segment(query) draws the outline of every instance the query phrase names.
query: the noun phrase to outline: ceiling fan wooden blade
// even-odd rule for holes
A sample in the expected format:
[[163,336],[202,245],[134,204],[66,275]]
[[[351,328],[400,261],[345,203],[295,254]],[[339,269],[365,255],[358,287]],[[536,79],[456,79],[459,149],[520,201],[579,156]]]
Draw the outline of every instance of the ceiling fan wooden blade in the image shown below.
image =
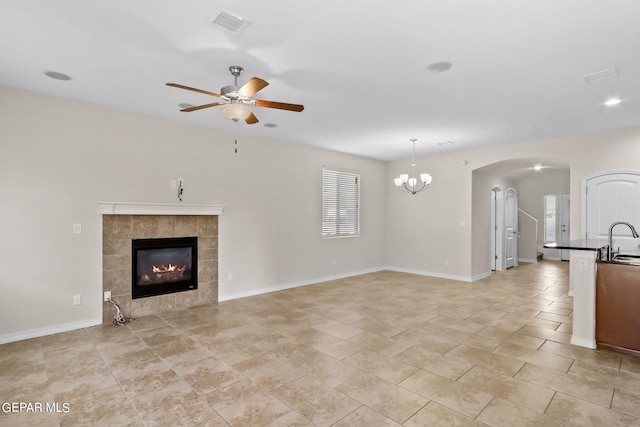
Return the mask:
[[245,119],[245,122],[248,124],[254,124],[259,122],[259,121],[252,111],[249,116]]
[[209,95],[218,97],[222,95],[215,93],[195,88],[186,86],[180,84],[172,83],[166,83],[167,86],[175,87],[178,88],[197,92]]
[[222,105],[224,105],[224,103],[218,102],[214,103],[206,104],[203,105],[191,107],[179,110],[185,112],[189,112],[198,110],[217,106]]
[[242,96],[248,98],[252,96],[256,93],[261,90],[265,87],[269,85],[269,83],[262,79],[255,77],[253,77],[239,89],[238,93]]
[[304,110],[304,106],[303,105],[278,102],[263,100],[255,100],[254,102],[256,106],[263,107],[279,109],[285,110],[292,111],[300,112]]

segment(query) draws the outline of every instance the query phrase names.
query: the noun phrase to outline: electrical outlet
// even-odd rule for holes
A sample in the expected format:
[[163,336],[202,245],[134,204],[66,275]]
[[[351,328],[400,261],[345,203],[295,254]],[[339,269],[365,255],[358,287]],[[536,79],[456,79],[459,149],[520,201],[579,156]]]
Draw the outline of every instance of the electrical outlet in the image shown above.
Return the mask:
[[177,181],[175,180],[170,180],[170,188],[173,189],[177,189]]
[[111,297],[111,291],[105,291],[104,294],[104,301],[108,301]]
[[233,273],[228,273],[228,280],[231,280],[229,281],[233,280]]
[[73,296],[73,305],[76,306],[81,305],[82,302],[81,295],[79,294]]

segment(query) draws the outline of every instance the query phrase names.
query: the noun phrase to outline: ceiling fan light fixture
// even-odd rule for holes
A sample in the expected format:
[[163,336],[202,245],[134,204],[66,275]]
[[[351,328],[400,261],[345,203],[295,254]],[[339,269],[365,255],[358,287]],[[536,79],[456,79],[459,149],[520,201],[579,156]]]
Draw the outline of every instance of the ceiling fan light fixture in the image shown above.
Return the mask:
[[252,113],[249,107],[243,103],[232,103],[224,105],[220,108],[224,116],[235,121],[244,120]]

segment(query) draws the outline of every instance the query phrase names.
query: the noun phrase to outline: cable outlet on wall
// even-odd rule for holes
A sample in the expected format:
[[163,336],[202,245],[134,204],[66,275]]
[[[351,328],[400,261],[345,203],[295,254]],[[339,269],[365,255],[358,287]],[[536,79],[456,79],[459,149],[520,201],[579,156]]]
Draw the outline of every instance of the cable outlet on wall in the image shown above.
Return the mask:
[[111,297],[111,291],[105,291],[104,294],[104,301],[108,301]]
[[579,262],[579,266],[580,270],[587,270],[588,268],[588,263],[586,259],[580,259]]

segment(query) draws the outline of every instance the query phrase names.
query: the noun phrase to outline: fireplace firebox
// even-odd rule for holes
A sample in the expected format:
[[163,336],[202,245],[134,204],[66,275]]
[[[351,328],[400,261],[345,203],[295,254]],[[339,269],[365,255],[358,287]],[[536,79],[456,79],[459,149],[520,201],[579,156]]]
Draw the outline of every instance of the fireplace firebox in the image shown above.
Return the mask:
[[185,291],[197,289],[198,282],[197,277],[197,237],[137,239],[132,240],[132,298],[134,299]]

